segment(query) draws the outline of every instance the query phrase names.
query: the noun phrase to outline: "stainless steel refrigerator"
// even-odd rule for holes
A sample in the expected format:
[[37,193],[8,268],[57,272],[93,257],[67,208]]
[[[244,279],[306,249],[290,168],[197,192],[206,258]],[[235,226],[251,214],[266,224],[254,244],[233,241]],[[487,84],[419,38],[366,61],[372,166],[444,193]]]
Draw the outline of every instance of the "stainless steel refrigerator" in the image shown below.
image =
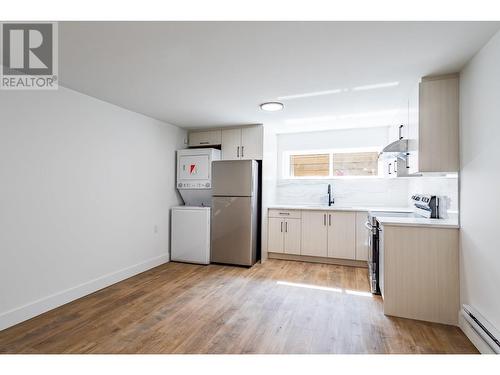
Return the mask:
[[253,160],[238,160],[228,161],[213,161],[212,166],[212,228],[211,251],[211,262],[247,266],[251,266],[256,262],[257,254],[258,195],[258,163]]

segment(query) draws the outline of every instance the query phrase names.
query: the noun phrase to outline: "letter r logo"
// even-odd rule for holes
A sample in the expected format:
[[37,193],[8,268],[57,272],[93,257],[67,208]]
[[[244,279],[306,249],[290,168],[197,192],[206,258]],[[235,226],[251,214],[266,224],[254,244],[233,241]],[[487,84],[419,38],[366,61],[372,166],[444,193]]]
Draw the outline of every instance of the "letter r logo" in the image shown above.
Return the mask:
[[3,65],[3,75],[49,75],[53,74],[53,52],[52,37],[53,33],[52,24],[48,23],[19,24],[13,23],[2,23]]

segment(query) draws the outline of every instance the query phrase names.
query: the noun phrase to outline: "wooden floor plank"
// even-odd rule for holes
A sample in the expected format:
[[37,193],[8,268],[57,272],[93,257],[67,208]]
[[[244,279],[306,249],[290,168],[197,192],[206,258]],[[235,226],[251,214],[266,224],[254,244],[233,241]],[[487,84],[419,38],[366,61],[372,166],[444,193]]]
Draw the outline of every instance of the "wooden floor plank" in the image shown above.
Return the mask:
[[202,266],[178,263],[167,263],[0,332],[0,353],[478,353],[459,328],[455,327],[384,316],[382,298],[370,294],[366,268],[360,268],[272,259],[249,269],[245,268],[217,265]]

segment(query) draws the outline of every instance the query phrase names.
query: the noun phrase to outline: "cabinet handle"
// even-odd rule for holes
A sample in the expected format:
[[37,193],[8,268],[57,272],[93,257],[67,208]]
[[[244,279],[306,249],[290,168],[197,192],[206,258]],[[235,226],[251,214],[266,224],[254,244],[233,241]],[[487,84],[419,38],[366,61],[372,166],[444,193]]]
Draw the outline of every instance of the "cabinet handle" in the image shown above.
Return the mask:
[[393,167],[394,173],[398,174],[397,173],[397,158],[394,162],[394,169]]
[[388,166],[388,173],[390,176],[391,172],[391,167],[392,163],[389,163]]
[[287,232],[287,228],[288,228],[287,224],[289,223],[285,222],[285,232]]
[[405,164],[405,165],[408,170],[410,167],[408,162],[410,153],[406,153]]
[[399,138],[400,140],[403,139],[402,134],[402,129],[404,126],[402,123],[399,127]]
[[211,142],[207,141],[202,141],[204,142],[200,142],[200,145],[207,145]]
[[290,215],[290,213],[288,212],[281,212],[278,214],[283,215]]
[[283,232],[283,221],[279,224],[281,224],[281,232]]
[[329,214],[329,226],[331,226],[331,214]]
[[326,214],[324,214],[324,226],[326,226]]
[[241,156],[243,159],[244,155],[244,146],[241,146]]
[[237,146],[237,156],[239,159],[239,152],[240,146]]

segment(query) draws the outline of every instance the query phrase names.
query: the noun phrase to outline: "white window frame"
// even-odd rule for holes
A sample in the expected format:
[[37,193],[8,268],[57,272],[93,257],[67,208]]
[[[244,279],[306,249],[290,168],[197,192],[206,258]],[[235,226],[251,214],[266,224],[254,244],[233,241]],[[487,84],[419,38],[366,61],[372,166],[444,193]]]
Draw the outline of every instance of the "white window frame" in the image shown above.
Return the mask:
[[[378,175],[370,176],[337,176],[333,175],[333,154],[340,153],[374,152],[380,152],[383,147],[364,147],[360,148],[344,148],[326,149],[300,150],[292,151],[288,150],[282,152],[282,179],[287,180],[320,180],[343,179],[369,179],[378,178]],[[313,154],[329,154],[329,176],[290,176],[290,159],[291,155],[310,155]]]

